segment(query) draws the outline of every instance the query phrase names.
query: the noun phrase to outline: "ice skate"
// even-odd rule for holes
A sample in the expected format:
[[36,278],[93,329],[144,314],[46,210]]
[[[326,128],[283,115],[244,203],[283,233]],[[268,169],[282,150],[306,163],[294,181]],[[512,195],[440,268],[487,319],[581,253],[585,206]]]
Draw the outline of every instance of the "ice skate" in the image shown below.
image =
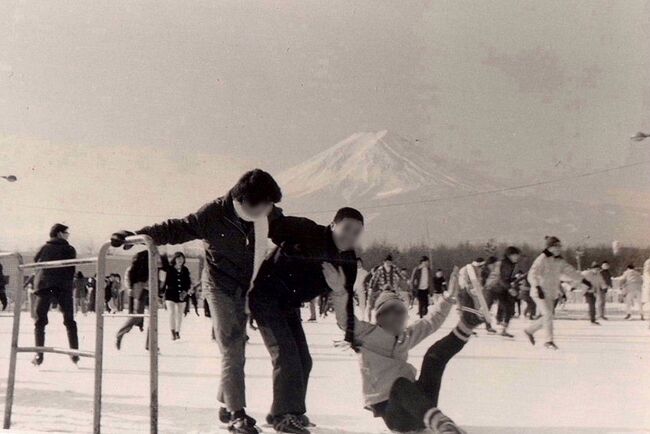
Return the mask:
[[560,349],[557,346],[553,341],[549,341],[544,344],[544,347],[547,349],[556,350]]
[[500,334],[500,336],[507,338],[514,338],[515,336],[509,333],[508,333],[506,329],[503,329]]
[[259,430],[254,423],[254,419],[251,418],[244,414],[243,416],[233,419],[228,422],[228,431],[232,433],[239,434],[258,434]]
[[310,434],[310,432],[303,424],[300,417],[292,414],[286,414],[281,416],[275,417],[273,421],[273,427],[278,433],[299,434]]
[[531,344],[534,345],[536,344],[535,339],[533,334],[525,330],[524,329],[524,333],[528,339]]

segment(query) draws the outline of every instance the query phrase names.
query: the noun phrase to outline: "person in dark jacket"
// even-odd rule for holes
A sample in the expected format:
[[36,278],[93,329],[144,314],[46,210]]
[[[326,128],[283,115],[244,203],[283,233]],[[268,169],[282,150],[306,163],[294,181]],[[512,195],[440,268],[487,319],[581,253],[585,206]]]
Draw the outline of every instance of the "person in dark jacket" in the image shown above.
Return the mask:
[[[129,313],[144,314],[149,298],[149,290],[148,281],[149,277],[148,260],[149,255],[147,249],[139,252],[132,257],[131,265],[127,269],[125,274],[126,282],[130,295],[133,299],[134,311]],[[129,317],[118,331],[116,335],[116,348],[120,350],[124,335],[130,332],[135,325],[142,331],[144,330],[144,317]],[[149,350],[148,339],[148,333],[145,348]],[[156,259],[159,261],[159,255]]]
[[497,300],[502,313],[499,319],[501,323],[502,327],[501,335],[509,338],[515,338],[512,334],[508,333],[508,328],[510,320],[514,314],[516,296],[516,292],[511,290],[511,285],[514,280],[517,264],[520,258],[521,252],[517,247],[510,246],[505,249],[503,258],[499,261],[495,262],[490,269],[490,273],[486,281],[486,290],[487,288],[486,300],[489,307]]
[[75,314],[81,310],[82,314],[86,315],[87,309],[87,301],[86,278],[81,271],[77,271],[74,280],[74,286],[73,297],[75,310]]
[[[77,325],[74,319],[73,286],[75,266],[67,267],[37,270],[35,280],[35,311],[36,315],[35,328],[35,346],[40,347],[45,346],[45,328],[48,323],[48,313],[53,301],[56,301],[62,313],[70,348],[79,349]],[[68,242],[69,232],[67,226],[57,223],[50,230],[50,240],[38,250],[34,258],[34,262],[42,262],[72,259],[76,258],[76,251]],[[35,366],[42,365],[44,357],[42,353],[37,353],[32,362]],[[79,356],[71,356],[72,361],[76,364],[79,360]]]
[[357,257],[354,249],[364,227],[362,214],[353,208],[342,208],[337,212],[330,226],[319,225],[305,218],[285,217],[272,223],[270,230],[270,239],[278,246],[271,257],[262,265],[250,297],[250,308],[272,360],[273,368],[273,401],[268,420],[278,432],[308,434],[309,419],[305,416],[307,388],[312,362],[299,313],[300,304],[308,302],[318,296],[332,292],[323,275],[323,264],[330,263],[344,273],[349,297],[347,306],[350,322],[346,331],[346,341],[354,344],[353,286],[356,279],[357,267]]
[[[273,205],[281,201],[282,195],[280,188],[270,174],[259,169],[255,169],[244,174],[226,195],[205,205],[196,212],[182,219],[170,219],[165,222],[140,229],[136,233],[150,236],[157,245],[179,244],[198,239],[202,240],[205,248],[206,264],[202,276],[203,294],[209,305],[214,328],[221,353],[221,372],[218,399],[224,406],[219,411],[219,419],[228,425],[230,431],[239,434],[257,434],[256,421],[246,414],[245,383],[244,372],[247,317],[246,298],[254,278],[266,255],[268,233],[271,220],[282,216],[282,212]],[[116,247],[123,245],[126,237],[133,233],[122,231],[112,235],[112,244]]]
[[431,294],[433,282],[432,272],[428,256],[423,256],[420,261],[419,265],[413,270],[412,274],[411,283],[416,293],[419,308],[418,312],[420,319],[428,314],[429,298]]
[[186,260],[184,254],[180,252],[176,252],[170,262],[170,266],[167,270],[164,288],[165,303],[169,313],[170,327],[173,342],[180,338],[180,333],[183,316],[183,312],[189,292],[191,288],[191,278],[189,270],[185,265]]
[[4,276],[2,264],[0,262],[0,304],[3,311],[6,309],[8,302],[6,292],[6,283],[5,276]]
[[597,308],[598,314],[602,320],[607,320],[606,313],[606,306],[607,294],[608,290],[612,288],[612,274],[610,269],[610,265],[608,261],[603,261],[600,267],[600,274],[605,284],[602,288],[596,288],[597,298]]

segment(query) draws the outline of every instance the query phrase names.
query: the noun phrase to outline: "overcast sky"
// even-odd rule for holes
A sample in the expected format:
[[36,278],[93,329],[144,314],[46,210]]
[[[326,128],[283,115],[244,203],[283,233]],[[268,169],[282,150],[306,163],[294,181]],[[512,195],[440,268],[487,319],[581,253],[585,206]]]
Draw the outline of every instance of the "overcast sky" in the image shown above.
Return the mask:
[[[650,129],[650,2],[646,1],[343,1],[56,1],[46,2],[6,0],[0,3],[0,148],[0,173],[36,168],[20,174],[25,182],[1,185],[0,243],[15,245],[54,217],[52,213],[21,207],[20,203],[51,207],[72,203],[95,209],[121,193],[142,186],[124,173],[138,171],[141,179],[159,179],[149,192],[174,191],[172,202],[144,212],[153,215],[188,210],[229,185],[243,168],[261,166],[278,173],[357,131],[387,129],[424,142],[450,156],[477,159],[496,172],[512,171],[521,176],[546,176],[554,170],[602,167],[634,159],[627,138],[640,129]],[[144,165],[107,163],[110,171],[96,161],[113,155],[131,161],[135,155],[147,161]],[[113,195],[97,181],[88,182],[87,171],[96,163],[95,176],[114,180]],[[209,171],[181,179],[198,160]],[[68,174],[37,170],[45,165],[57,167],[69,164]],[[66,218],[90,228],[89,216]],[[101,227],[135,223],[102,220]],[[124,212],[135,212],[131,205],[111,204]],[[4,221],[21,219],[21,230]],[[648,189],[647,175],[638,189]],[[189,187],[192,194],[178,194]]]

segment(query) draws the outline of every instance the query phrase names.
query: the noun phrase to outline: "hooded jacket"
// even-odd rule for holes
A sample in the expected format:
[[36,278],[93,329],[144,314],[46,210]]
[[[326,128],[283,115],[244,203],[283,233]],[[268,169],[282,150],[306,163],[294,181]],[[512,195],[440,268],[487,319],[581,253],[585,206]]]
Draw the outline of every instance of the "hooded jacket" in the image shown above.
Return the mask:
[[[426,316],[414,322],[399,336],[395,336],[375,324],[355,319],[354,335],[355,341],[359,347],[360,364],[362,377],[363,395],[365,407],[369,409],[374,405],[388,400],[393,383],[399,378],[403,377],[411,381],[415,381],[417,372],[416,368],[408,362],[409,351],[440,328],[449,314],[452,305],[446,299],[435,305]],[[339,327],[345,328],[348,323],[346,307],[348,296],[346,292],[333,292],[332,300]]]
[[531,297],[539,297],[539,295],[537,287],[541,287],[544,292],[544,296],[548,297],[552,300],[560,297],[560,285],[562,281],[569,281],[574,287],[583,280],[583,275],[570,264],[561,256],[554,256],[549,250],[544,250],[534,261],[528,273],[528,280],[531,286]]
[[[36,292],[46,289],[72,290],[75,271],[75,266],[68,267],[47,269],[38,270],[35,275],[35,282],[34,287]],[[52,238],[38,250],[34,258],[34,262],[44,262],[60,260],[76,259],[76,250],[66,240],[59,238]]]

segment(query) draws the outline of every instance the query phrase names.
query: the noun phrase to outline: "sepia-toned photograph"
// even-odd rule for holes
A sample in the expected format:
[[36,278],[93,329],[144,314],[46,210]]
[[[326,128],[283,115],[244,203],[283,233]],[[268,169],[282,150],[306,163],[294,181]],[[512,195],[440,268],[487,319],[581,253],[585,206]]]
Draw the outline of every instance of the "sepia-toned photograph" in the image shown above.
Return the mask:
[[650,0],[1,0],[0,5],[0,406],[3,433],[419,434],[650,434]]

